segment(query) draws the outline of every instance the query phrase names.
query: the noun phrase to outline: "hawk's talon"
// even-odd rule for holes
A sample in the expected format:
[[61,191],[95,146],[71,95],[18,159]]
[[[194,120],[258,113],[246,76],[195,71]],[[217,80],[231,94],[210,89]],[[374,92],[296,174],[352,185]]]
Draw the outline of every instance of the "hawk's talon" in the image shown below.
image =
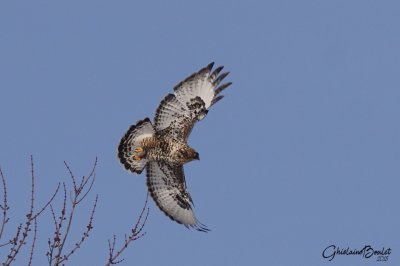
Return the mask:
[[137,147],[139,148],[135,148],[134,150],[136,153],[140,153],[144,151],[145,150],[141,147]]
[[134,157],[133,155],[133,159],[137,161],[141,160],[142,158],[139,156],[135,155]]

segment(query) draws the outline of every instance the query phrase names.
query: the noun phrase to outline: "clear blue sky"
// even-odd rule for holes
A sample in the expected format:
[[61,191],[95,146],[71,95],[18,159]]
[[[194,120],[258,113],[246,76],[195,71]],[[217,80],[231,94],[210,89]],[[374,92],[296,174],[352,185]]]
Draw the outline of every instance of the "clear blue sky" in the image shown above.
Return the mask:
[[[24,1],[2,1],[0,5],[0,164],[7,177],[11,215],[7,229],[10,236],[27,211],[30,191],[29,155],[34,154],[37,183],[37,207],[45,202],[59,182],[70,180],[62,161],[67,160],[77,177],[88,173],[96,156],[99,160],[96,183],[87,201],[80,207],[72,238],[77,239],[84,228],[96,193],[100,198],[90,238],[70,261],[70,265],[102,265],[107,259],[107,240],[116,234],[120,241],[135,221],[146,196],[145,175],[137,176],[126,172],[117,160],[116,150],[119,140],[130,125],[147,116],[152,118],[160,101],[183,78],[212,61],[232,72],[228,79],[234,84],[225,92],[225,96],[194,129],[189,142],[200,154],[201,159],[186,166],[187,182],[196,206],[196,215],[213,231],[207,234],[188,230],[165,217],[151,200],[146,236],[132,245],[124,255],[124,265],[377,265],[376,260],[342,255],[329,262],[321,256],[323,249],[332,244],[342,247],[359,248],[369,244],[377,249],[392,248],[392,255],[381,265],[400,265],[399,213],[400,161],[400,3],[393,1],[205,1],[189,2],[183,1]],[[39,221],[39,235],[34,265],[44,265],[47,240],[53,232],[50,215],[47,211]],[[17,265],[24,265],[26,260],[18,260]]]

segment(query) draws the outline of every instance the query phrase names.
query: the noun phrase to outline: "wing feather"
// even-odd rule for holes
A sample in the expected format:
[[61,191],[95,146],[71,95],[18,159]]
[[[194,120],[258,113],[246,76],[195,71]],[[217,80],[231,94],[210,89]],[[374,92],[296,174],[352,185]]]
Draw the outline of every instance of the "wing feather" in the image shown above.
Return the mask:
[[185,179],[182,165],[173,165],[163,162],[150,161],[147,165],[146,169],[147,177],[147,185],[150,193],[159,208],[171,219],[189,228],[193,228],[199,231],[207,232],[209,230],[202,224],[196,218],[192,208],[193,204],[191,197],[186,187]]
[[174,94],[168,94],[164,99],[159,106],[156,111],[155,120],[155,127],[157,131],[163,130],[164,129],[170,126],[172,122],[174,122],[181,117],[188,116],[189,114],[187,108],[177,100]]
[[221,73],[223,66],[218,67],[211,73],[214,64],[213,62],[191,75],[174,87],[174,94],[170,94],[166,96],[157,109],[155,119],[155,126],[156,130],[165,130],[164,133],[169,134],[173,137],[183,141],[187,140],[195,123],[206,116],[210,107],[223,98],[223,96],[218,94],[232,84],[230,81],[219,86],[222,81],[230,72]]

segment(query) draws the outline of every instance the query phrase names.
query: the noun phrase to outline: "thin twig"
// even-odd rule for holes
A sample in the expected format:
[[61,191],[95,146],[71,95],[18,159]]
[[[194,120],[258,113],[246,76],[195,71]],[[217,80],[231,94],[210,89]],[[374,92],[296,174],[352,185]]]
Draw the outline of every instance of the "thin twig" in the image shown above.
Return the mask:
[[[14,237],[15,238],[10,239],[10,243],[12,246],[10,250],[13,251],[16,247],[18,243],[18,240],[20,236],[22,227],[22,224],[19,224],[17,228],[16,233]],[[9,254],[8,257],[10,256]],[[3,264],[5,264],[4,262]]]
[[114,233],[113,238],[112,245],[111,242],[112,241],[108,240],[109,252],[109,261],[113,260],[112,259],[112,257],[114,253],[116,241],[116,236]]
[[61,258],[60,263],[69,259],[69,258],[76,250],[80,248],[82,243],[86,240],[87,237],[89,237],[89,233],[93,228],[93,221],[95,212],[97,205],[98,199],[98,195],[96,195],[95,201],[92,209],[91,216],[90,215],[89,221],[86,227],[86,229],[81,238],[75,245],[73,249],[66,255],[64,255],[62,259]]
[[34,232],[31,248],[29,260],[27,265],[29,266],[33,264],[32,263],[34,252],[35,245],[37,237],[37,221],[35,217],[34,222]]
[[34,167],[33,156],[31,156],[31,194],[29,211],[26,215],[25,225],[22,231],[22,224],[18,225],[17,232],[14,238],[9,241],[12,246],[6,260],[2,265],[10,265],[15,259],[21,248],[26,244],[26,240],[31,229],[31,224],[34,220],[36,224],[36,219],[51,203],[55,197],[58,192],[59,186],[57,188],[55,192],[51,198],[44,206],[40,211],[35,214],[34,213],[35,189],[35,176]]
[[[51,265],[53,256],[53,252],[54,252],[55,245],[53,245],[49,237],[48,242],[49,250],[46,254],[46,255],[48,259],[49,265]],[[56,229],[55,232],[54,242],[56,242],[57,232],[59,231],[58,226],[58,225],[54,210],[52,205],[50,203],[50,208],[54,224]]]
[[77,200],[76,204],[78,204],[84,199],[85,199],[88,194],[91,190],[93,186],[94,182],[96,178],[96,176],[94,173],[93,175],[91,174],[86,181],[81,183],[81,185],[82,189],[85,185],[86,186],[88,180],[91,179],[91,183],[90,183],[89,187],[85,193],[81,198]]
[[[125,259],[121,259],[117,260],[122,253],[127,249],[130,243],[142,237],[147,233],[145,232],[141,233],[143,229],[147,221],[147,220],[149,213],[149,208],[147,207],[148,201],[149,193],[147,193],[146,200],[138,219],[135,225],[131,230],[131,232],[129,236],[128,237],[125,233],[125,237],[124,242],[121,248],[114,254],[115,248],[116,237],[114,234],[113,239],[113,241],[108,240],[109,250],[109,255],[108,262],[104,265],[108,266],[117,264],[123,261]],[[143,218],[144,215],[144,220]]]
[[[98,198],[97,194],[88,223],[85,230],[80,238],[69,252],[65,253],[66,243],[74,221],[75,211],[79,203],[81,203],[86,197],[91,190],[96,176],[95,171],[97,164],[97,157],[96,159],[93,168],[88,176],[84,176],[79,184],[76,181],[76,179],[69,165],[65,161],[64,163],[70,175],[73,187],[73,189],[70,193],[71,206],[67,213],[67,200],[65,183],[63,184],[64,194],[63,206],[61,210],[61,214],[57,219],[52,208],[51,207],[55,227],[54,240],[48,239],[49,250],[46,254],[48,258],[49,265],[60,265],[79,249],[85,240],[89,237],[89,233],[93,228],[93,224],[94,214],[97,206]],[[63,231],[64,225],[63,227],[64,220],[67,225]]]
[[96,170],[98,160],[96,156],[96,158],[93,167],[90,173],[87,177],[83,176],[81,180],[81,182],[78,187],[76,182],[75,177],[72,172],[72,171],[67,163],[64,160],[64,163],[70,174],[70,176],[72,180],[74,189],[74,193],[79,195],[81,194],[83,189],[85,188],[88,181],[91,180],[91,183],[89,187],[82,197],[79,199],[77,199],[76,204],[79,204],[88,194],[91,190],[96,177],[95,172],[95,168]]
[[67,199],[66,193],[66,186],[64,182],[63,183],[63,192],[64,190],[63,197],[63,206],[61,210],[61,213],[57,221],[56,215],[54,209],[52,205],[50,205],[50,208],[53,220],[55,227],[54,236],[52,242],[49,238],[48,241],[49,250],[46,254],[48,261],[49,265],[52,265],[53,260],[54,260],[53,256],[55,249],[60,247],[61,237],[62,232],[61,231],[62,225],[65,220]]
[[31,217],[31,220],[34,220],[35,219],[44,212],[47,207],[49,206],[56,196],[58,192],[60,187],[60,183],[58,183],[58,185],[55,191],[51,197],[41,209],[36,214]]
[[[0,173],[2,181],[2,186],[4,194],[3,195],[3,203],[0,207],[2,210],[3,216],[0,229],[0,238],[1,240],[5,227],[6,223],[10,220],[9,219],[7,216],[7,212],[9,209],[9,207],[7,203],[7,191],[5,178],[2,171],[1,166],[0,168]],[[9,241],[8,243],[5,244],[9,244]]]
[[11,244],[11,240],[8,241],[8,242],[1,244],[0,243],[0,248],[2,248],[3,247]]
[[16,256],[22,247],[22,246],[26,244],[26,239],[30,230],[31,223],[33,214],[34,202],[34,190],[35,186],[34,183],[35,179],[34,170],[33,158],[31,155],[31,194],[30,205],[28,213],[26,215],[26,219],[24,228],[22,233],[22,237],[21,239],[17,239],[17,245],[14,244],[13,247],[10,252],[5,263],[3,264],[7,265],[11,264],[12,261],[14,261]]

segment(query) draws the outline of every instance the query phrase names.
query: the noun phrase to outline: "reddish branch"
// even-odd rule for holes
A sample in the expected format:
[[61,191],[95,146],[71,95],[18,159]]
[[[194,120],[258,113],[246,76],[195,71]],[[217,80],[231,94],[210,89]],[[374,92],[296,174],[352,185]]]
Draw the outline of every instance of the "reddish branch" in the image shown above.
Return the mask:
[[37,237],[37,220],[35,217],[34,222],[34,231],[33,240],[31,246],[30,254],[28,264],[28,266],[32,265],[32,263],[34,252],[35,245]]
[[[0,173],[2,181],[3,195],[3,204],[0,205],[0,207],[2,211],[3,216],[0,229],[0,239],[2,239],[2,237],[6,223],[10,220],[9,219],[7,216],[7,211],[9,210],[9,206],[7,204],[7,191],[5,178],[1,169],[1,166],[0,169]],[[9,242],[5,243],[7,244],[0,245],[3,246],[9,244]]]
[[[18,227],[14,238],[11,239],[7,244],[11,245],[10,251],[3,265],[9,265],[15,260],[17,255],[21,249],[26,243],[27,238],[31,229],[32,222],[34,222],[34,235],[33,242],[31,246],[31,254],[28,266],[31,263],[33,256],[36,238],[36,231],[37,229],[36,218],[42,214],[44,210],[48,207],[55,197],[59,189],[59,185],[54,193],[50,199],[38,212],[34,213],[35,191],[35,178],[34,169],[33,156],[31,156],[31,194],[29,211],[26,215],[25,226],[21,223]],[[2,206],[3,212],[3,224],[2,228],[4,229],[4,217],[6,216],[6,212],[8,208],[7,203],[6,188],[3,174],[1,174],[3,180],[4,198],[4,206]],[[5,220],[7,223],[8,219]]]
[[108,262],[104,265],[108,266],[117,264],[123,261],[125,259],[119,259],[120,255],[127,249],[130,243],[144,236],[147,233],[142,232],[147,220],[149,213],[149,209],[147,205],[148,203],[148,194],[147,194],[145,202],[139,217],[136,223],[131,230],[131,232],[128,237],[125,233],[125,239],[123,244],[118,251],[115,250],[116,240],[115,234],[112,241],[108,240],[109,251],[109,255]]
[[[64,196],[63,201],[63,205],[60,216],[57,219],[52,205],[50,207],[55,227],[54,238],[48,240],[49,251],[47,253],[48,261],[49,265],[60,265],[69,259],[71,255],[75,253],[89,236],[89,232],[93,229],[93,220],[98,200],[98,196],[96,196],[88,223],[81,237],[69,251],[65,252],[65,244],[68,238],[72,225],[76,208],[86,197],[92,188],[96,177],[95,171],[97,164],[97,157],[93,167],[89,175],[82,178],[79,184],[67,163],[65,161],[64,163],[70,175],[73,186],[73,191],[70,192],[70,196],[71,204],[69,212],[67,211],[68,207],[67,200],[67,191],[65,183],[63,183]],[[63,231],[65,221],[67,225]]]
[[[49,206],[55,229],[53,237],[48,239],[48,245],[49,249],[46,255],[48,259],[48,265],[53,266],[64,265],[67,260],[78,250],[88,237],[93,228],[93,222],[98,200],[98,195],[96,195],[88,222],[81,236],[72,247],[67,248],[66,243],[70,233],[75,215],[75,211],[78,205],[87,197],[93,186],[96,176],[95,172],[97,164],[97,157],[89,175],[77,180],[66,162],[64,163],[69,173],[72,183],[74,189],[69,192],[70,200],[69,204],[67,198],[67,187],[65,183],[62,184],[63,192],[63,198],[61,210],[54,209],[52,203],[59,191],[60,187],[60,182],[52,196],[47,202],[39,211],[35,212],[35,178],[33,158],[31,155],[31,190],[30,205],[24,223],[20,223],[17,228],[13,238],[0,245],[0,247],[10,246],[10,250],[5,259],[2,265],[9,265],[14,262],[22,247],[27,244],[27,238],[33,229],[33,235],[27,265],[32,265],[37,237],[37,219]],[[116,251],[116,236],[114,235],[112,241],[108,240],[109,250],[109,257],[106,265],[113,265],[124,261],[119,258],[132,242],[144,236],[143,230],[149,214],[148,201],[148,193],[146,200],[136,224],[131,229],[131,233],[125,235],[125,239],[120,248]],[[0,207],[2,214],[2,219],[0,219],[0,239],[1,241],[6,225],[9,221],[8,214],[9,207],[8,204],[6,180],[0,167],[1,184],[3,195]]]

